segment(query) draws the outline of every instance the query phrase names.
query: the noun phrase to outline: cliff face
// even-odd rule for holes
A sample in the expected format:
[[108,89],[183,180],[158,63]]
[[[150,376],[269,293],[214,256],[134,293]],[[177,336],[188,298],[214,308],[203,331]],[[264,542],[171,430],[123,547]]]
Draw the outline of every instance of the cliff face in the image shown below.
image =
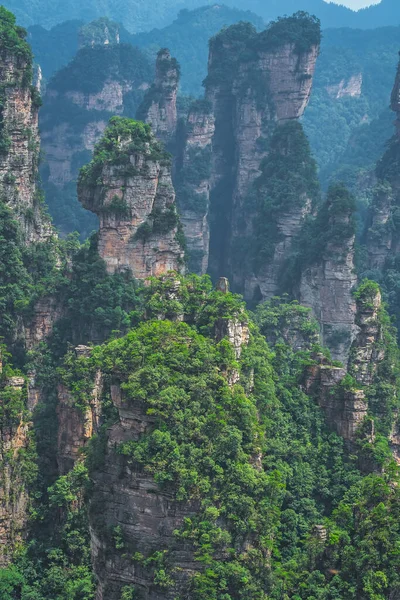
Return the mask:
[[[300,47],[286,35],[285,27],[290,24],[301,31],[304,24],[301,19],[293,17],[271,26],[264,32],[258,35],[250,26],[243,24],[231,27],[212,40],[210,48],[209,74],[206,80],[206,97],[212,106],[215,119],[215,132],[213,143],[211,209],[212,232],[210,270],[215,275],[227,272],[232,274],[235,288],[246,293],[247,298],[252,299],[256,288],[267,288],[262,276],[249,272],[249,266],[237,260],[237,256],[243,254],[245,245],[254,237],[253,222],[257,215],[252,199],[252,186],[263,171],[261,164],[270,151],[271,135],[275,127],[297,119],[302,115],[309,99],[314,71],[319,49],[319,25],[307,20],[313,32],[308,43]],[[282,221],[296,221],[298,210],[293,214],[282,216]],[[294,232],[290,226],[286,246],[290,248],[290,238]],[[287,230],[286,224],[282,224],[282,232]]]
[[[126,44],[117,44],[106,23],[100,23],[96,28],[94,23],[83,28],[83,35],[88,44],[81,48],[69,65],[57,72],[49,82],[44,99],[44,105],[40,113],[40,127],[45,159],[41,171],[47,201],[56,226],[65,234],[77,230],[85,237],[97,227],[96,219],[79,205],[76,196],[76,186],[79,170],[91,158],[95,145],[101,137],[110,118],[115,115],[134,116],[151,79],[151,70],[149,62],[139,49]],[[111,38],[108,45],[106,39],[107,27]],[[95,40],[94,45],[87,40]]]
[[[179,594],[190,594],[192,577],[204,569],[197,559],[191,538],[180,537],[177,533],[184,525],[185,519],[195,519],[201,503],[197,498],[181,501],[174,482],[163,484],[147,469],[143,469],[138,461],[127,459],[128,449],[158,433],[159,422],[153,411],[148,409],[148,399],[138,397],[133,401],[125,382],[125,375],[113,369],[110,388],[112,402],[118,414],[118,420],[108,429],[104,459],[93,474],[94,490],[90,506],[90,527],[93,563],[98,583],[97,600],[114,600],[120,598],[121,590],[130,586],[148,600],[171,600]],[[246,317],[239,310],[237,314],[216,322],[214,333],[216,343],[229,343],[237,362],[249,341],[249,331]],[[183,323],[177,323],[172,326],[171,332],[176,343],[188,348],[191,357],[196,345],[189,328]],[[222,373],[228,384],[231,393],[240,376],[239,370],[223,369]],[[175,291],[176,301],[182,300],[178,281]],[[224,282],[220,282],[218,290],[225,294],[228,290]],[[160,344],[168,343],[167,338],[162,338]],[[169,327],[159,322],[159,328]],[[136,367],[132,367],[133,382]]]
[[180,74],[180,69],[177,60],[172,58],[168,49],[161,49],[157,55],[155,82],[149,89],[143,99],[142,103],[138,109],[137,116],[140,119],[151,125],[153,131],[157,138],[166,144],[172,143],[175,139],[178,119],[177,114],[177,98]]
[[150,127],[128,119],[113,118],[102,140],[97,147],[93,161],[81,171],[78,187],[78,196],[84,206],[99,216],[100,224],[98,248],[100,256],[105,260],[108,272],[112,273],[129,268],[135,278],[142,279],[154,275],[160,275],[170,270],[178,271],[182,269],[183,251],[179,240],[178,229],[179,221],[176,211],[174,190],[171,179],[171,167],[168,157],[163,151],[151,132]]
[[[61,475],[67,474],[82,455],[82,451],[86,444],[97,432],[100,426],[101,408],[101,397],[103,389],[103,378],[101,372],[97,371],[94,377],[93,384],[88,402],[84,407],[78,406],[71,392],[65,384],[60,383],[57,390],[58,394],[57,414],[58,420],[57,457],[58,468]],[[79,346],[75,350],[76,358],[89,357],[91,353],[91,347]]]
[[25,40],[25,32],[15,26],[15,19],[10,15],[9,20],[10,31],[15,30],[15,37],[8,44],[4,43],[0,52],[0,194],[20,222],[25,239],[28,243],[45,239],[50,233],[50,226],[43,214],[40,193],[37,187],[37,178],[40,147],[38,132],[38,109],[40,105],[40,96],[38,90],[32,86],[32,53]]
[[48,182],[60,187],[76,178],[77,171],[84,162],[84,156],[89,156],[103,132],[110,117],[127,112],[134,116],[135,106],[148,85],[145,74],[148,66],[140,51],[124,45],[95,45],[81,49],[70,65],[59,71],[50,82],[46,93],[41,119],[42,138],[48,169]]
[[396,114],[396,132],[390,143],[389,147],[377,166],[376,173],[378,180],[370,212],[370,222],[366,234],[366,245],[368,253],[368,268],[384,270],[388,259],[395,256],[398,252],[400,241],[398,222],[398,208],[400,200],[400,79],[400,65],[396,77],[391,99],[391,108]]
[[[341,361],[346,367],[351,346],[357,332],[356,319],[356,303],[353,290],[357,282],[354,261],[355,230],[353,213],[354,209],[354,200],[344,187],[337,186],[329,190],[327,199],[317,218],[313,235],[320,238],[321,244],[316,250],[311,264],[303,268],[297,294],[300,302],[312,309],[313,313],[320,325],[322,344],[330,349],[333,359]],[[305,246],[312,246],[313,241],[305,239]]]
[[177,202],[186,242],[189,259],[189,270],[198,274],[207,273],[208,265],[210,238],[209,213],[211,166],[213,147],[213,138],[215,130],[215,119],[211,109],[211,105],[206,101],[197,101],[191,107],[186,121],[185,134],[185,139],[182,152],[182,161],[179,166],[176,178]]
[[[24,378],[19,376],[5,376],[2,372],[2,358],[0,355],[0,390],[1,406],[0,431],[0,459],[1,463],[0,478],[0,566],[4,566],[11,561],[15,550],[26,534],[26,526],[28,519],[29,498],[25,468],[29,466],[27,458],[31,444],[31,425],[24,412],[24,397],[26,393],[26,386]],[[34,477],[34,469],[31,476]]]
[[[384,396],[378,393],[382,405],[371,406],[370,398],[372,393],[372,401],[376,404],[377,384],[380,379],[380,370],[385,360],[390,360],[389,342],[386,338],[382,318],[382,302],[379,287],[371,282],[361,284],[355,296],[356,311],[355,320],[357,331],[352,342],[347,363],[342,367],[334,367],[322,354],[315,357],[315,365],[308,367],[305,383],[305,390],[315,396],[319,404],[324,410],[328,422],[349,444],[354,446],[360,433],[360,429],[367,415],[371,413],[381,417],[385,412]],[[392,433],[392,440],[394,455],[398,455],[397,435],[395,427]],[[395,388],[389,389],[393,383],[390,377],[385,381],[388,385],[388,396],[394,398]],[[349,381],[345,380],[347,373],[351,376]]]

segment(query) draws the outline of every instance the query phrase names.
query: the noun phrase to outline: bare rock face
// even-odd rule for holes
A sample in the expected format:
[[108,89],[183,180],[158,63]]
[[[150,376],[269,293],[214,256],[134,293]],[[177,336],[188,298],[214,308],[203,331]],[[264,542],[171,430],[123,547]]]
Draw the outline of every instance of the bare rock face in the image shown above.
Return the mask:
[[225,271],[231,273],[235,287],[243,292],[254,287],[254,282],[247,282],[247,278],[252,279],[252,274],[244,272],[245,266],[240,266],[234,256],[242,251],[236,249],[244,237],[251,238],[253,221],[255,216],[250,197],[252,186],[261,173],[261,162],[268,154],[271,134],[276,126],[301,117],[307,105],[310,95],[314,70],[319,50],[319,25],[306,19],[314,32],[310,43],[300,47],[286,35],[285,27],[289,25],[301,29],[306,24],[301,19],[291,18],[279,24],[273,24],[259,35],[249,24],[234,25],[212,39],[210,46],[209,73],[205,83],[207,100],[212,104],[215,121],[211,181],[212,185],[211,202],[212,219],[210,270],[215,276]]
[[346,368],[332,366],[322,355],[316,357],[316,364],[308,368],[305,384],[305,391],[315,396],[320,406],[324,411],[328,424],[349,443],[353,443],[356,438],[357,431],[367,414],[368,408],[368,404],[365,397],[365,392],[360,389],[345,389],[340,386],[347,372]]
[[326,87],[327,92],[332,98],[336,99],[340,99],[345,97],[358,98],[360,97],[362,92],[363,78],[362,73],[358,73],[353,75],[347,79],[343,79],[336,84],[330,85]]
[[[322,355],[315,356],[315,365],[308,367],[304,385],[305,391],[315,396],[319,404],[324,411],[328,422],[349,444],[354,444],[360,427],[368,413],[368,387],[374,383],[380,365],[385,358],[386,349],[383,340],[383,332],[380,314],[382,303],[379,287],[374,282],[364,282],[359,288],[356,295],[356,316],[355,320],[358,330],[351,347],[348,364],[343,367],[335,367]],[[399,435],[396,424],[391,435],[391,441],[394,455],[397,460],[400,455],[398,448]],[[345,377],[348,372],[353,378],[353,382],[347,385]]]
[[62,302],[57,298],[53,296],[45,296],[38,301],[33,310],[33,316],[28,325],[24,326],[24,334],[25,346],[27,350],[31,350],[41,342],[46,340],[52,332],[55,323],[63,314],[63,309]]
[[82,170],[78,186],[78,196],[84,207],[97,214],[100,220],[100,226],[98,246],[99,253],[106,263],[108,272],[112,273],[127,269],[131,270],[135,278],[142,279],[151,276],[157,276],[172,270],[179,272],[182,268],[183,251],[178,236],[179,219],[176,212],[175,201],[175,194],[171,179],[171,168],[168,157],[154,137],[149,126],[130,119],[112,118],[103,138],[96,148],[93,161]]
[[178,62],[171,55],[168,49],[163,49],[158,52],[156,64],[156,74],[154,84],[149,88],[137,113],[138,118],[151,125],[153,131],[158,139],[167,144],[175,139],[178,118],[177,111],[177,98],[180,75],[180,70]]
[[79,168],[89,160],[95,145],[101,137],[110,118],[115,115],[129,114],[133,116],[146,90],[149,86],[150,66],[138,48],[118,43],[118,27],[111,23],[106,18],[99,21],[85,26],[81,31],[82,47],[70,64],[56,74],[48,86],[40,119],[42,142],[45,158],[44,182],[46,186],[51,185],[61,189],[77,179]]
[[371,226],[367,232],[367,244],[369,267],[372,269],[383,269],[389,255],[397,251],[399,241],[393,234],[391,223],[392,215],[392,206],[395,201],[395,195],[391,186],[387,183],[382,183],[377,185],[374,195],[371,211]]
[[359,292],[357,303],[356,324],[359,329],[351,349],[349,365],[349,372],[355,378],[358,383],[367,386],[372,384],[378,368],[385,357],[385,349],[383,341],[382,325],[379,316],[379,312],[382,307],[382,300],[379,288],[372,285],[366,292]]
[[211,109],[211,105],[206,101],[196,101],[191,107],[187,118],[183,151],[182,162],[178,170],[176,187],[178,207],[186,241],[189,258],[189,270],[198,274],[207,273],[208,265],[210,237],[209,220],[209,209],[211,178],[212,144],[215,130],[215,119]]
[[[0,194],[13,211],[19,221],[27,243],[41,241],[51,234],[51,226],[43,213],[40,195],[37,186],[37,177],[40,147],[38,131],[38,109],[40,105],[40,96],[37,88],[32,86],[32,54],[22,32],[15,25],[15,18],[10,14],[10,31],[15,28],[15,38],[0,49],[0,82],[1,86],[0,133]],[[20,39],[18,48],[16,39]]]
[[327,222],[327,227],[324,233],[319,234],[326,238],[323,246],[320,250],[321,255],[316,257],[314,263],[306,267],[302,272],[298,292],[299,301],[306,306],[310,307],[321,328],[321,338],[322,344],[330,349],[333,359],[341,361],[346,368],[348,360],[350,349],[358,330],[356,323],[356,302],[353,291],[357,281],[354,262],[354,254],[355,232],[353,218],[353,209],[351,197],[345,189],[340,186],[331,191],[326,202],[326,212],[321,211],[319,218]]
[[123,458],[112,450],[120,444],[130,440],[138,440],[140,435],[150,430],[154,424],[153,419],[145,414],[145,408],[139,400],[134,406],[126,400],[119,384],[115,382],[111,388],[111,398],[119,413],[119,422],[112,426],[108,433],[107,452],[104,465],[95,477],[95,491],[90,508],[92,558],[98,582],[96,599],[101,600],[119,599],[122,585],[134,585],[145,593],[146,600],[173,600],[173,590],[157,591],[151,584],[152,579],[150,568],[131,563],[130,556],[123,556],[112,547],[106,535],[107,526],[111,531],[119,527],[124,530],[124,542],[137,549],[145,556],[150,555],[161,548],[170,547],[170,559],[182,571],[182,580],[199,570],[199,565],[195,561],[189,545],[176,543],[173,532],[180,527],[185,517],[190,517],[194,510],[189,503],[177,503],[172,492],[161,492],[151,475],[138,468],[127,467]]
[[[75,463],[79,459],[82,450],[86,444],[98,430],[100,424],[101,408],[101,396],[103,388],[103,378],[101,372],[97,371],[94,377],[93,386],[88,403],[83,406],[78,406],[72,394],[66,385],[59,383],[58,390],[58,403],[57,407],[58,427],[57,461],[60,474],[66,474],[72,469]],[[75,350],[76,355],[86,357],[90,356],[91,348],[83,346],[79,346]]]

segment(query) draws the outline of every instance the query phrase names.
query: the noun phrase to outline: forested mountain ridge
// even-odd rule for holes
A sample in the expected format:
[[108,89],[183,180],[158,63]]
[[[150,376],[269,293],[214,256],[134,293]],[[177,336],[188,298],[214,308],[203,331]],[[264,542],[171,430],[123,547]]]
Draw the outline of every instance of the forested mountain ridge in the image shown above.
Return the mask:
[[[32,2],[25,0],[9,0],[7,7],[15,13],[19,21],[25,26],[40,24],[47,28],[63,21],[74,19],[88,21],[105,16],[122,23],[129,31],[133,33],[167,25],[173,20],[181,9],[194,9],[205,4],[203,0],[192,0],[184,2],[180,0],[157,0],[153,6],[142,0],[126,7],[124,2],[89,0],[80,3],[75,0],[66,3],[43,0]],[[258,14],[267,22],[285,14],[291,14],[300,8],[320,18],[323,27],[349,27],[372,28],[380,26],[399,24],[400,9],[396,0],[383,0],[377,5],[356,12],[335,3],[328,3],[323,0],[305,0],[300,7],[297,0],[233,0],[229,0],[226,4],[237,9],[250,10]],[[210,1],[206,4],[215,5],[215,1]]]
[[[19,140],[30,150],[32,135],[6,138],[0,153],[9,168],[1,175],[0,264],[1,351],[0,372],[0,597],[5,600],[163,600],[395,600],[400,592],[399,390],[400,358],[396,337],[376,282],[360,278],[356,258],[356,202],[342,183],[332,185],[325,197],[320,191],[313,158],[299,119],[308,104],[321,35],[318,19],[302,12],[272,22],[263,32],[244,22],[225,29],[211,39],[206,95],[181,111],[176,102],[180,65],[165,48],[158,53],[156,81],[145,93],[139,112],[146,123],[128,118],[118,104],[78,179],[79,201],[99,216],[99,231],[82,245],[75,235],[59,240],[40,211],[48,235],[36,237],[27,234],[35,186],[24,189],[24,196],[9,192]],[[0,10],[1,65],[16,65],[21,71],[6,88],[5,107],[12,93],[22,114],[31,114],[33,99],[39,105],[37,90],[31,88],[31,57],[24,33],[7,10]],[[398,169],[397,136],[377,170],[382,186],[393,197]],[[104,77],[87,79],[84,102],[98,101]],[[229,291],[228,271],[234,288],[244,291],[255,309],[250,315],[241,296]],[[22,165],[27,181],[36,181],[36,160]],[[120,46],[99,46],[101,57],[118,57]],[[75,62],[60,82],[68,95]],[[384,232],[391,232],[396,219],[395,201]],[[7,135],[14,123],[4,111],[2,126]],[[393,92],[393,108],[398,111],[398,80]],[[214,278],[189,272],[205,272],[209,263]],[[165,140],[174,154],[168,154],[156,135]]]

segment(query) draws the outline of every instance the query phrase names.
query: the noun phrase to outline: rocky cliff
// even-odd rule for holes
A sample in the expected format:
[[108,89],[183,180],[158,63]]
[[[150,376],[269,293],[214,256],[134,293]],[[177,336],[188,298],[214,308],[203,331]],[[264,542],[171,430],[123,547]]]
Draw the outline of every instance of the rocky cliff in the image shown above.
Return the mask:
[[396,131],[389,143],[385,153],[378,163],[376,169],[377,181],[367,219],[364,239],[366,259],[363,266],[368,275],[379,282],[382,286],[385,298],[389,300],[389,311],[396,316],[397,326],[400,314],[400,305],[398,299],[396,280],[399,272],[398,257],[400,246],[400,223],[399,219],[400,209],[400,97],[400,66],[396,76],[391,101],[391,106],[397,117],[396,122]]
[[[124,115],[133,117],[149,84],[151,73],[150,65],[140,50],[126,44],[107,43],[98,41],[92,46],[82,48],[69,65],[61,70],[50,80],[44,99],[44,104],[41,114],[42,143],[45,155],[45,162],[42,172],[48,203],[56,224],[61,227],[64,233],[68,230],[83,229],[83,224],[71,222],[72,213],[77,210],[75,187],[79,169],[88,161],[110,118],[115,115]],[[98,31],[92,27],[85,35],[93,34],[97,40]],[[85,225],[88,230],[96,228],[93,219]],[[82,212],[82,220],[86,219]]]
[[25,378],[11,373],[9,368],[3,364],[3,356],[0,355],[0,459],[1,463],[0,476],[0,566],[4,566],[13,559],[13,554],[26,535],[26,526],[28,519],[28,511],[30,504],[28,489],[29,484],[26,469],[32,468],[31,479],[35,477],[36,468],[31,461],[34,457],[34,450],[32,444],[32,434],[29,416],[25,409],[26,390],[27,391]]
[[346,368],[351,345],[357,332],[355,320],[356,310],[356,301],[353,293],[357,280],[354,261],[355,229],[354,216],[355,200],[343,186],[337,185],[330,188],[326,201],[315,220],[313,229],[304,232],[303,261],[299,285],[296,294],[301,303],[310,307],[320,325],[322,344],[330,349],[333,358],[342,362]]
[[[58,468],[61,475],[67,474],[74,466],[77,460],[81,459],[83,450],[88,441],[99,431],[101,412],[101,399],[103,388],[103,378],[100,371],[96,371],[91,388],[88,394],[88,402],[83,405],[78,403],[66,384],[62,382],[58,385],[57,393],[58,397],[57,411],[58,425],[57,448],[57,458]],[[86,346],[77,346],[74,352],[77,360],[88,358],[91,353],[91,348]]]
[[32,84],[32,53],[25,39],[26,32],[15,24],[15,18],[3,8],[0,16],[4,32],[0,53],[0,195],[20,222],[23,234],[27,242],[41,241],[50,235],[50,227],[43,210],[41,195],[37,185],[38,167],[40,148],[38,129],[38,110],[41,103],[39,91]]
[[190,271],[199,274],[207,273],[208,265],[210,238],[209,210],[211,179],[211,167],[213,147],[213,138],[215,130],[215,119],[211,108],[211,104],[204,100],[199,100],[191,105],[185,126],[184,134],[185,138],[182,147],[182,155],[178,164],[175,184],[177,193],[177,204],[185,236],[189,261],[188,266]]
[[164,144],[172,144],[175,140],[178,119],[177,112],[177,99],[180,74],[180,68],[176,59],[172,58],[168,49],[161,49],[157,55],[155,80],[152,86],[147,91],[137,112],[137,118],[151,125],[153,131],[157,138],[161,140]]
[[[253,220],[257,218],[252,196],[252,187],[262,171],[262,162],[270,150],[271,135],[276,127],[299,118],[303,113],[309,99],[315,65],[319,50],[319,24],[310,18],[299,14],[272,24],[263,32],[259,34],[249,24],[240,24],[229,28],[212,39],[210,47],[209,72],[206,82],[206,98],[210,102],[215,119],[211,181],[211,215],[212,231],[210,269],[213,274],[231,272],[236,290],[245,291],[247,298],[252,299],[256,287],[263,286],[262,277],[259,285],[254,280],[257,276],[249,270],[249,266],[237,261],[237,256],[246,253],[244,246],[254,238]],[[299,44],[296,39],[303,36],[303,43]],[[290,232],[286,246],[290,246]]]
[[[354,295],[355,307],[355,321],[357,328],[350,350],[348,361],[343,367],[335,366],[321,354],[315,356],[315,364],[307,368],[305,387],[306,391],[315,396],[319,404],[325,412],[328,423],[354,448],[358,439],[362,439],[362,428],[368,413],[382,419],[388,407],[384,403],[393,401],[396,387],[390,377],[386,381],[387,385],[386,396],[378,393],[380,374],[385,361],[391,360],[391,339],[385,321],[379,287],[374,282],[363,282]],[[375,402],[378,394],[380,405]]]
[[[157,475],[157,468],[143,468],[140,458],[132,456],[133,449],[161,435],[160,417],[170,419],[165,412],[164,417],[150,407],[152,394],[145,383],[144,394],[133,398],[130,387],[137,377],[143,382],[150,360],[152,364],[153,382],[161,394],[173,366],[169,361],[173,354],[167,350],[171,343],[184,355],[189,375],[178,376],[176,383],[181,391],[191,401],[184,412],[202,410],[203,398],[197,397],[198,409],[194,406],[197,383],[201,384],[201,378],[212,376],[207,363],[199,364],[201,345],[206,343],[208,352],[216,344],[232,354],[232,360],[227,356],[221,365],[220,389],[213,392],[219,397],[221,392],[233,397],[239,391],[235,386],[243,376],[243,365],[239,362],[250,338],[247,319],[240,304],[233,306],[226,281],[220,281],[215,297],[221,302],[221,307],[211,331],[213,340],[202,342],[194,331],[194,323],[207,308],[208,299],[204,293],[193,297],[200,310],[196,315],[185,311],[185,302],[195,290],[181,289],[179,278],[161,283],[153,282],[159,303],[162,296],[169,302],[171,285],[174,290],[174,301],[170,307],[182,306],[183,312],[174,323],[166,321],[151,321],[118,343],[117,356],[124,345],[131,358],[130,376],[119,370],[114,360],[104,362],[107,389],[118,416],[108,429],[99,450],[102,454],[93,473],[94,486],[89,512],[92,553],[98,585],[96,597],[100,600],[112,600],[120,598],[122,592],[132,589],[149,600],[173,599],[178,594],[190,594],[196,585],[195,578],[204,570],[196,552],[195,534],[185,535],[202,511],[200,496],[207,491],[200,489],[192,495],[186,495],[192,485],[188,479],[186,484],[179,474],[167,478]],[[238,552],[251,549],[251,535],[245,540],[239,535],[235,544],[235,550],[229,559],[222,541],[217,544],[217,555],[223,554],[228,562]],[[246,466],[257,477],[261,477],[261,457]],[[174,413],[179,419],[182,397],[174,402]],[[227,530],[229,518],[221,516],[217,526]],[[144,360],[137,364],[135,347],[138,342]],[[156,374],[161,369],[164,373],[164,383]],[[111,346],[103,349],[104,357],[111,351]],[[192,430],[186,438],[189,445],[192,437]],[[188,321],[192,327],[180,322],[180,318]],[[197,467],[196,460],[192,465],[192,475]],[[233,312],[225,312],[229,303]],[[196,372],[190,369],[197,363]],[[204,443],[197,439],[198,447]],[[210,354],[211,364],[216,365]]]
[[98,215],[100,220],[98,248],[100,256],[104,259],[109,273],[129,269],[137,279],[160,275],[171,270],[180,271],[183,266],[183,253],[179,232],[179,221],[175,205],[175,194],[171,179],[171,166],[169,157],[151,132],[150,126],[128,119],[114,117],[95,151],[93,161],[81,170],[78,186],[78,196],[84,207]]

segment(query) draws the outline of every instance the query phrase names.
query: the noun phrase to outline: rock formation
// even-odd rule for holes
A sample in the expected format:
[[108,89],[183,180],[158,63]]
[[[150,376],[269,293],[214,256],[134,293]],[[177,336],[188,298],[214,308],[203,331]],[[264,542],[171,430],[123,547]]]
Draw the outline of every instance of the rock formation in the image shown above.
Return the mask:
[[[93,562],[98,583],[97,600],[113,600],[119,598],[124,586],[133,586],[137,592],[150,600],[172,600],[179,593],[188,593],[190,577],[204,569],[196,558],[191,540],[180,539],[175,533],[183,526],[185,518],[193,517],[199,509],[197,501],[178,501],[173,484],[160,486],[150,472],[143,470],[140,464],[127,461],[123,451],[115,451],[127,444],[133,444],[152,432],[157,426],[157,418],[147,408],[147,400],[138,398],[132,401],[124,384],[125,374],[118,375],[114,371],[109,389],[113,404],[118,413],[118,420],[108,429],[106,450],[104,461],[94,474],[94,491],[90,506],[90,526]],[[216,342],[226,339],[232,344],[238,362],[242,349],[249,342],[249,329],[244,315],[237,314],[234,318],[222,319],[216,324]],[[143,559],[156,554],[166,556],[167,563],[174,566],[174,583],[167,586],[158,586],[154,578],[153,564]],[[231,387],[239,381],[239,372],[233,382],[231,373],[224,373]],[[115,542],[109,532],[120,535],[120,551],[116,551]],[[218,291],[227,292],[227,286],[222,281]],[[178,335],[179,343],[190,343],[190,337],[182,339]],[[175,293],[179,299],[179,287]]]
[[[250,300],[254,289],[254,281],[250,284],[247,279],[254,280],[254,274],[249,271],[249,266],[237,261],[237,256],[243,254],[243,245],[253,237],[253,220],[257,217],[251,199],[252,186],[261,173],[261,162],[268,154],[271,134],[276,126],[299,118],[303,113],[309,99],[315,65],[319,50],[319,24],[307,18],[295,16],[273,24],[265,31],[259,34],[248,24],[235,25],[222,32],[211,41],[208,76],[206,80],[206,98],[210,102],[215,119],[211,181],[211,209],[212,217],[210,270],[213,275],[231,272],[235,288],[246,293]],[[301,47],[296,44],[288,32],[291,26],[301,31],[307,22],[312,32],[306,43]]]
[[[86,444],[99,429],[101,412],[101,397],[103,386],[103,379],[100,371],[96,371],[91,392],[87,403],[82,407],[65,384],[60,383],[58,387],[58,400],[57,411],[58,423],[57,458],[59,473],[64,474],[69,472],[81,455],[81,452]],[[79,346],[74,350],[78,359],[90,357],[91,347]]]
[[343,79],[339,82],[337,84],[333,84],[326,86],[326,90],[331,97],[335,99],[340,99],[346,97],[356,98],[360,98],[362,92],[363,78],[362,73],[358,73],[351,76],[347,79]]
[[[350,349],[348,362],[342,367],[333,366],[322,354],[315,356],[315,364],[308,367],[305,382],[305,391],[315,396],[319,404],[326,414],[327,422],[350,444],[354,444],[360,431],[360,427],[369,411],[369,394],[370,388],[376,381],[376,377],[388,351],[387,344],[384,340],[384,333],[381,316],[382,306],[381,294],[378,286],[371,281],[361,284],[355,296],[356,308],[355,322],[358,328]],[[395,428],[392,434],[392,444],[397,449],[397,436]],[[347,374],[351,375],[351,379],[346,379]],[[391,383],[388,379],[388,389]]]
[[14,552],[26,533],[25,529],[28,518],[29,498],[24,471],[25,454],[31,445],[30,430],[30,424],[23,413],[24,397],[26,390],[25,378],[18,376],[4,377],[2,359],[0,354],[0,398],[1,407],[0,434],[0,567],[5,566],[12,558]]
[[113,45],[96,45],[92,48],[85,47],[80,50],[70,65],[58,72],[50,82],[44,100],[44,106],[41,117],[42,141],[48,168],[48,182],[60,187],[75,179],[79,168],[90,155],[101,136],[110,117],[126,112],[133,117],[139,100],[148,86],[147,80],[142,77],[148,68],[147,62],[138,49],[125,45]]
[[[356,319],[356,302],[353,291],[357,281],[354,262],[355,229],[354,220],[354,199],[342,185],[331,187],[325,204],[320,211],[315,223],[315,230],[308,234],[321,242],[314,248],[314,255],[304,266],[301,274],[297,297],[302,304],[311,308],[320,325],[322,344],[330,349],[333,359],[341,361],[346,367],[351,346],[357,332]],[[306,255],[312,247],[313,241],[305,238],[303,251]]]
[[177,203],[186,241],[189,260],[189,270],[198,274],[207,273],[208,265],[210,238],[209,217],[209,207],[211,176],[212,146],[215,129],[214,115],[211,110],[211,106],[207,101],[199,100],[191,105],[185,128],[185,140],[182,152],[182,157],[176,177]]
[[7,21],[9,40],[3,42],[0,52],[0,196],[12,209],[21,226],[25,239],[28,243],[42,240],[50,235],[50,225],[43,213],[43,207],[40,193],[37,187],[37,178],[40,147],[38,131],[38,110],[41,102],[38,90],[32,86],[32,53],[25,39],[25,31],[16,26],[14,16],[5,11],[1,18]]
[[120,40],[119,29],[118,23],[112,21],[106,17],[102,17],[81,27],[79,31],[79,47],[83,47],[88,46],[93,47],[97,45],[107,45],[119,44]]
[[391,108],[396,114],[396,133],[390,142],[389,148],[378,163],[376,171],[378,182],[376,187],[370,212],[370,220],[366,235],[366,246],[368,253],[368,268],[373,269],[385,270],[387,259],[394,256],[399,252],[400,240],[398,220],[398,209],[400,201],[400,66],[399,64],[391,99]]
[[175,140],[178,119],[177,112],[177,98],[180,73],[179,63],[172,57],[168,49],[161,49],[157,55],[155,82],[148,90],[137,112],[137,118],[151,125],[153,131],[157,138],[167,145],[171,143]]
[[151,276],[157,276],[172,270],[178,271],[182,269],[183,252],[179,238],[179,219],[176,212],[174,190],[171,179],[171,166],[168,156],[154,137],[149,126],[132,120],[115,117],[111,119],[110,124],[96,150],[93,161],[81,171],[78,187],[78,196],[84,206],[99,216],[100,224],[98,248],[100,256],[105,260],[109,273],[129,269],[135,278],[142,279]]

